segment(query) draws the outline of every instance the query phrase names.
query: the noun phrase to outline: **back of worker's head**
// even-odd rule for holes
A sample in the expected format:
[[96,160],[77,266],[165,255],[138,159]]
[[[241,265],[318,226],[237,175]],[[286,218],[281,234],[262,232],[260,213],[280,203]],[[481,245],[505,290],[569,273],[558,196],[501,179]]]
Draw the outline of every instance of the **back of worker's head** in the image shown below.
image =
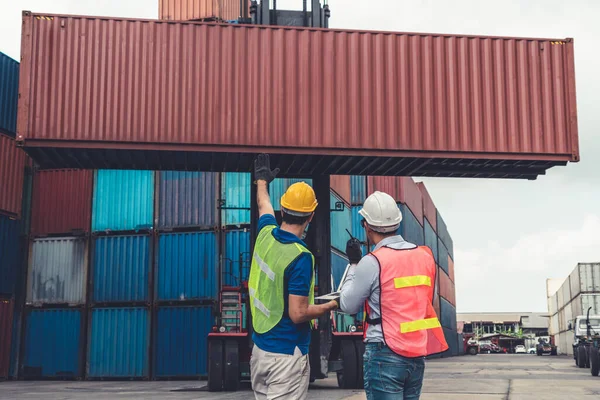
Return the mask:
[[283,223],[294,225],[305,225],[310,221],[318,204],[316,198],[315,193],[311,186],[303,182],[298,182],[290,186],[281,198],[280,203],[281,204],[282,218]]
[[402,215],[396,201],[387,193],[376,191],[365,200],[363,207],[358,213],[364,218],[363,226],[366,230],[370,240],[375,242],[379,241],[372,239],[383,237],[392,236],[396,234],[402,220]]

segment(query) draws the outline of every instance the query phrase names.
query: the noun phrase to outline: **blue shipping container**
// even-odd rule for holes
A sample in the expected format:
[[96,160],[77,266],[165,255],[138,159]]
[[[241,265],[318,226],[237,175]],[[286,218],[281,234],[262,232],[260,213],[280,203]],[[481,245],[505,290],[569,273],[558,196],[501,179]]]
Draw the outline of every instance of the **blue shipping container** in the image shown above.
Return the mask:
[[446,352],[443,353],[443,357],[445,358],[458,355],[458,335],[456,331],[448,328],[443,328],[444,335],[449,348]]
[[208,357],[207,350],[207,337],[212,328],[214,322],[211,307],[164,307],[158,309],[157,316],[155,350],[155,376],[160,377],[194,377],[207,375],[207,361]]
[[19,231],[19,221],[0,215],[0,294],[6,294],[10,295],[14,294],[15,288],[15,283],[19,266],[19,245],[18,241]]
[[359,205],[363,204],[367,196],[367,191],[366,184],[367,180],[365,176],[351,176],[351,201],[352,205]]
[[[225,244],[223,264],[223,284],[227,286],[239,287],[242,281],[248,281],[251,260],[250,247],[250,229],[227,231],[225,235]],[[241,281],[240,279],[241,272]]]
[[418,221],[414,215],[410,210],[405,204],[399,204],[400,209],[402,213],[402,220],[399,232],[403,237],[407,241],[417,245],[425,245],[425,241],[423,228]]
[[0,132],[7,134],[14,137],[16,133],[17,117],[17,109],[19,85],[19,63],[10,57],[0,52]]
[[[352,214],[350,209],[345,203],[343,211],[330,211],[331,219],[331,246],[341,251],[345,251],[347,241],[350,239],[348,232],[352,232]],[[341,202],[343,201],[332,192],[330,192],[330,210],[336,210],[336,202]]]
[[214,226],[218,225],[217,197],[219,174],[206,172],[165,171],[160,173],[158,207],[158,228],[166,228],[200,226]]
[[64,378],[72,378],[81,376],[80,360],[81,324],[82,317],[80,310],[56,309],[47,309],[43,310],[33,310],[29,312],[26,319],[25,350],[23,365],[25,377]]
[[21,312],[20,307],[15,307],[13,313],[13,321],[11,337],[10,361],[9,368],[9,377],[13,378],[17,378],[18,365],[19,361],[20,340],[21,340],[20,334],[21,330]]
[[148,376],[149,330],[149,314],[146,308],[100,308],[92,310],[92,317],[90,338],[88,352],[88,377],[125,378],[139,378]]
[[456,310],[454,306],[453,306],[447,301],[444,298],[440,297],[440,315],[441,313],[440,320],[442,326],[450,329],[455,332],[457,331],[457,321]]
[[145,229],[153,227],[154,199],[154,171],[104,170],[97,170],[96,174],[93,199],[92,230],[96,232],[101,231],[123,231]]
[[428,246],[431,250],[435,259],[437,265],[439,265],[438,246],[438,240],[437,236],[435,232],[428,221],[424,218],[424,236],[425,246]]
[[[352,227],[352,235],[357,238],[362,242],[366,242],[367,240],[365,229],[362,227],[361,222],[363,218],[359,213],[363,206],[353,206],[351,209],[352,223],[351,221]],[[363,256],[367,254],[368,251],[367,246],[363,245],[362,248]]]
[[251,175],[248,173],[222,173],[221,199],[225,201],[222,212],[223,225],[242,225],[250,223],[250,191],[253,185],[251,185]]
[[448,230],[447,226],[438,210],[437,213],[437,232],[438,236],[444,244],[447,250],[449,255],[454,259],[453,246],[453,241]]
[[438,242],[438,254],[439,266],[445,271],[447,275],[450,275],[449,271],[448,256],[448,252],[446,248],[441,239],[439,239]]
[[215,232],[197,232],[195,233],[184,233],[164,234],[159,236],[159,247],[157,284],[158,300],[176,300],[207,299],[216,298],[217,295],[218,250]]
[[93,258],[94,271],[93,292],[93,301],[98,302],[144,301],[148,299],[148,295],[150,260],[150,237],[142,235],[128,236],[104,237],[96,238]]

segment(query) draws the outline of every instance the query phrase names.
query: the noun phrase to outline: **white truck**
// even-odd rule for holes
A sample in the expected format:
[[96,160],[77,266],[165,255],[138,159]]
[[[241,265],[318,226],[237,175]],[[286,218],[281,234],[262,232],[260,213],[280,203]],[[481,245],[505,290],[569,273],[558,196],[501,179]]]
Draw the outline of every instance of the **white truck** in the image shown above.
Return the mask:
[[574,334],[573,351],[576,364],[579,368],[590,368],[592,376],[598,376],[600,371],[600,315],[590,315],[590,311],[592,307],[587,310],[587,316],[577,316],[573,322],[569,322],[568,330],[573,330]]

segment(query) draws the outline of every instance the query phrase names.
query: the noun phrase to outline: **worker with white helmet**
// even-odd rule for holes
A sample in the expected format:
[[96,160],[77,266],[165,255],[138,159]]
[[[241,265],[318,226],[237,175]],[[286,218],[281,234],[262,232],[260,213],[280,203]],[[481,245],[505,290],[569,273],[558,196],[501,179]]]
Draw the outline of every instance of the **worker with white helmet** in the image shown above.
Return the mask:
[[401,212],[394,199],[388,194],[377,191],[368,197],[359,213],[363,218],[361,222],[366,232],[369,248],[374,245],[373,251],[363,258],[360,244],[355,238],[348,241],[346,250],[351,264],[341,291],[340,307],[345,313],[356,314],[364,304],[366,316],[365,330],[364,378],[367,400],[405,399],[419,399],[423,380],[425,356],[442,352],[448,349],[441,326],[432,305],[436,268],[432,252],[429,248],[410,243],[397,233],[402,220]]
[[302,400],[307,398],[310,375],[310,369],[308,353],[311,336],[311,321],[337,308],[339,304],[334,301],[314,306],[314,258],[302,239],[317,206],[314,190],[303,181],[290,186],[280,200],[282,220],[281,228],[277,224],[268,191],[268,184],[274,180],[279,170],[271,170],[269,156],[261,153],[255,162],[255,174],[259,215],[258,230],[248,283],[253,330],[254,345],[250,362],[252,386],[256,399]]

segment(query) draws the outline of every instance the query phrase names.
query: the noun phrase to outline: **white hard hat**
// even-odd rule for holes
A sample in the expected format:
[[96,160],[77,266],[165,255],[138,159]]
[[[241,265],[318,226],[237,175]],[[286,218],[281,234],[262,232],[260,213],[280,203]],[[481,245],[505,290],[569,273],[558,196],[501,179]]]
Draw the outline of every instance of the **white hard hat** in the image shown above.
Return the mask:
[[374,230],[381,233],[388,233],[398,230],[402,217],[400,210],[394,199],[387,193],[376,191],[368,197],[359,213],[365,220],[370,227]]

